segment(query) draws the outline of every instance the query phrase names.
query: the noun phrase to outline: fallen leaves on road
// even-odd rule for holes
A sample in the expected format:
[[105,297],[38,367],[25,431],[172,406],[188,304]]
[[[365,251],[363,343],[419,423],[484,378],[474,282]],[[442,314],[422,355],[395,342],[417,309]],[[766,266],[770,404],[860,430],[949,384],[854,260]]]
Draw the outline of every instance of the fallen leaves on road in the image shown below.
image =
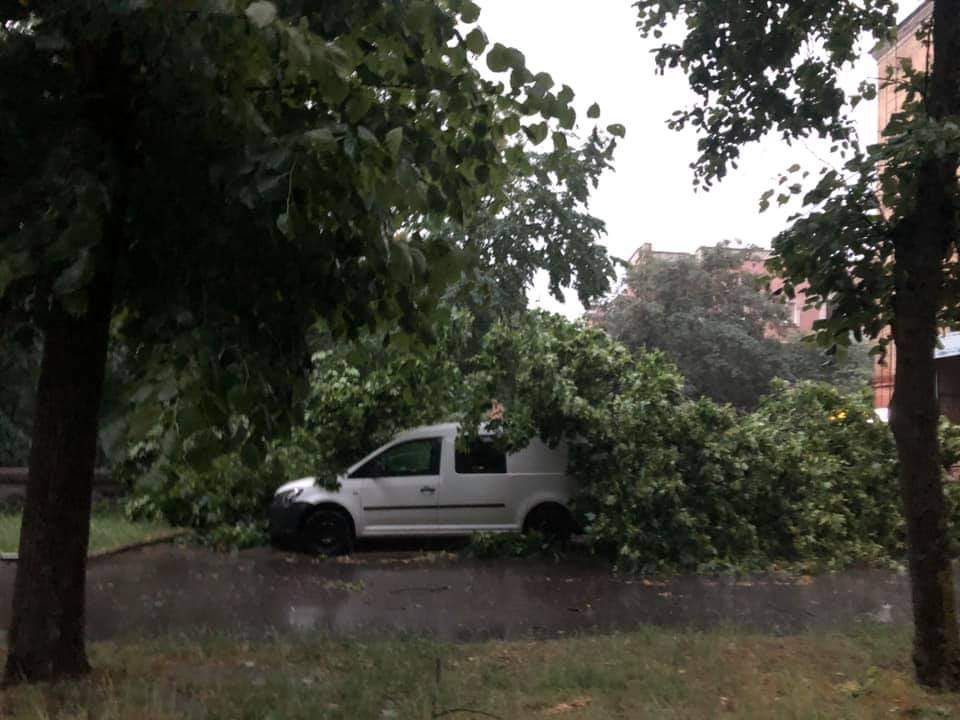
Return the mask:
[[584,696],[572,699],[566,702],[562,702],[549,708],[544,711],[544,715],[553,716],[558,715],[578,709],[582,709],[590,704],[592,698]]

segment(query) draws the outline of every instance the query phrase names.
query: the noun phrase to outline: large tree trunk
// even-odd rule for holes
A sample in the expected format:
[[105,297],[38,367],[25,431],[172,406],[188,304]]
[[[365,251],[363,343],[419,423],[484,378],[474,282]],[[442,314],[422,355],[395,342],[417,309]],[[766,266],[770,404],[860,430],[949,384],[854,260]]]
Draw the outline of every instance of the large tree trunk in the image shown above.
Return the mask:
[[97,445],[98,420],[111,314],[112,279],[109,272],[100,274],[89,288],[88,313],[76,318],[58,306],[52,310],[45,330],[44,353],[38,386],[27,491],[22,523],[5,678],[5,682],[34,681],[81,674],[89,670],[84,643],[85,607],[85,580],[93,475]]
[[[915,629],[913,657],[919,682],[931,686],[960,690],[960,647],[952,571],[947,540],[947,519],[938,444],[937,423],[939,415],[934,357],[938,312],[945,300],[942,291],[942,264],[957,236],[957,157],[943,157],[927,161],[920,169],[917,204],[913,215],[903,220],[895,238],[895,320],[893,329],[897,358],[891,425],[896,440],[900,465],[900,479],[906,522]],[[934,11],[934,62],[925,103],[930,117],[939,120],[960,114],[960,0],[936,0]]]
[[915,631],[913,656],[918,680],[926,686],[960,688],[960,642],[955,611],[954,588],[947,539],[947,520],[939,457],[937,426],[939,414],[934,353],[937,329],[936,316],[940,295],[940,239],[926,222],[909,238],[905,237],[897,243],[896,276],[896,320],[894,329],[897,357],[891,424],[898,450],[901,490],[906,521]]

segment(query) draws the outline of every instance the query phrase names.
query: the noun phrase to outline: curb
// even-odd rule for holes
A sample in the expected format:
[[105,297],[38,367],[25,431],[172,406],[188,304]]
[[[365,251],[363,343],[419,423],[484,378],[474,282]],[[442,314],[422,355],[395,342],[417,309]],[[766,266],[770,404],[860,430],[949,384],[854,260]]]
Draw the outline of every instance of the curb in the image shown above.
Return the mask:
[[[111,557],[122,553],[147,547],[171,542],[177,539],[191,534],[191,530],[181,529],[153,536],[139,541],[101,550],[88,554],[87,561],[91,561]],[[18,562],[18,553],[0,553],[0,562]]]

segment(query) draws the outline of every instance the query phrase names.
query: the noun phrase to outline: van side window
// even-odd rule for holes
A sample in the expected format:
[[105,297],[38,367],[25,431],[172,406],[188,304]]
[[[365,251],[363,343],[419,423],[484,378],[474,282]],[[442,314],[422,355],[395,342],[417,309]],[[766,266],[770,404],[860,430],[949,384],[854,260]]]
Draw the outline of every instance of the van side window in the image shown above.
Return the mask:
[[505,474],[507,470],[505,453],[496,449],[491,441],[487,439],[480,438],[472,442],[465,453],[457,446],[455,454],[455,471],[459,474]]
[[442,438],[429,438],[409,441],[397,444],[380,453],[351,474],[350,478],[422,476],[439,475],[442,442]]

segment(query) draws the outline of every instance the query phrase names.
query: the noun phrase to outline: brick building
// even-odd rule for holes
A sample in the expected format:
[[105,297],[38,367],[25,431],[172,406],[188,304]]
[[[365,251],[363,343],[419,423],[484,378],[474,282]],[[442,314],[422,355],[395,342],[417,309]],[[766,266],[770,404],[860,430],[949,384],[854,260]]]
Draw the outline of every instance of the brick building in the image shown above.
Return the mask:
[[[805,308],[806,299],[802,285],[797,291],[795,299],[787,301],[787,319],[790,331],[788,335],[811,333],[815,321],[826,317],[826,308]],[[723,251],[740,257],[740,271],[759,276],[768,274],[765,264],[771,253],[761,248],[748,248],[726,247]],[[652,243],[645,243],[630,256],[630,264],[636,266],[646,258],[651,258],[662,261],[669,261],[683,258],[700,257],[706,252],[717,248],[704,245],[692,253],[653,250]],[[770,291],[776,291],[783,286],[782,278],[772,277],[770,281]],[[773,336],[784,334],[772,327],[768,335]],[[628,287],[624,292],[630,292]]]
[[[876,47],[872,54],[878,65],[878,77],[885,78],[888,72],[901,73],[903,62],[908,59],[913,67],[919,69],[925,68],[932,59],[930,49],[917,38],[917,32],[931,16],[934,4],[928,0],[907,17],[898,27],[896,42]],[[942,347],[936,350],[937,378],[937,388],[941,411],[953,421],[960,421],[960,332],[944,332],[941,341]],[[890,343],[885,359],[875,362],[873,375],[874,405],[880,417],[887,419],[893,392],[896,362],[896,348]],[[894,87],[881,85],[878,94],[878,137],[893,115],[901,109],[903,101],[902,94],[897,92]]]

